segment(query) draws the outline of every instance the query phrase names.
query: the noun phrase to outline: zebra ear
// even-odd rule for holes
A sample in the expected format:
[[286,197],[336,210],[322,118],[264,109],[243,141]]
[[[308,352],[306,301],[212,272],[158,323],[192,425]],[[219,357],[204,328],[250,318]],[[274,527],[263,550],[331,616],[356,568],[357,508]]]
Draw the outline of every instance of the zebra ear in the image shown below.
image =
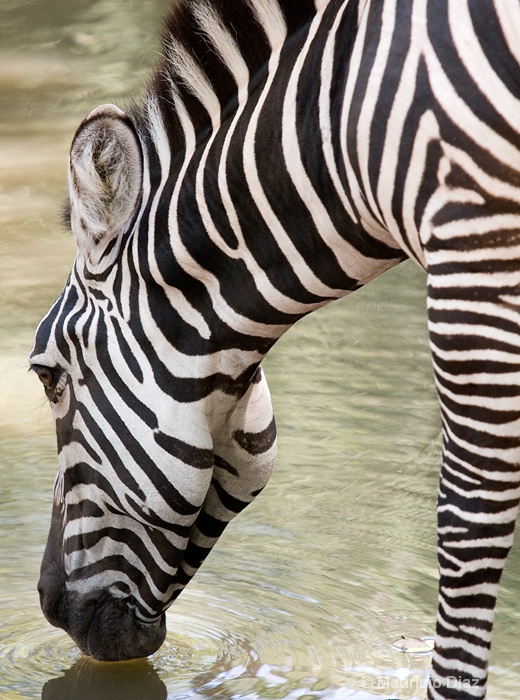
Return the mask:
[[81,251],[86,258],[101,242],[103,250],[108,242],[128,226],[138,204],[142,181],[142,154],[137,135],[132,123],[125,113],[113,105],[103,105],[92,112],[83,122],[76,133],[71,148],[69,166],[69,183],[71,227]]

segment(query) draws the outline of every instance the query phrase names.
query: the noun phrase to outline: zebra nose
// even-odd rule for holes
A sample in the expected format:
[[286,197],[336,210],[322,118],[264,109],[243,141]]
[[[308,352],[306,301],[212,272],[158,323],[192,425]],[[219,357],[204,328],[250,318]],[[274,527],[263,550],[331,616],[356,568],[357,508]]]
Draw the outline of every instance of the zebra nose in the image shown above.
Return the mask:
[[99,661],[119,661],[145,657],[154,653],[163,643],[166,633],[165,615],[163,613],[156,623],[142,623],[136,617],[133,610],[124,599],[114,598],[105,591],[99,592],[82,596],[71,594],[68,601],[68,622],[66,630],[85,654]]
[[42,566],[42,571],[38,585],[38,590],[41,608],[46,618],[52,625],[67,630],[68,611],[66,605],[65,586],[65,578],[62,569],[58,567],[48,567],[44,570]]
[[48,571],[41,578],[38,586],[42,611],[51,624],[66,631],[84,654],[101,661],[119,661],[145,657],[154,653],[163,643],[166,634],[165,613],[155,623],[141,623],[135,615],[127,600],[113,597],[105,590],[94,591],[84,595],[68,591],[64,581],[49,575]]

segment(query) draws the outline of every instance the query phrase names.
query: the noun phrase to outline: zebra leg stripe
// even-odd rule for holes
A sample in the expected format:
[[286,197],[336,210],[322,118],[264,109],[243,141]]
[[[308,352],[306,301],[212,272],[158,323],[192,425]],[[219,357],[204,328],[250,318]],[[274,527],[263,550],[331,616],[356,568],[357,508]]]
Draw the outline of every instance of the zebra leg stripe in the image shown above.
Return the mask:
[[429,276],[429,325],[435,373],[443,419],[444,453],[438,500],[438,551],[440,574],[439,604],[435,648],[428,691],[430,700],[450,698],[465,700],[485,697],[494,612],[500,577],[512,542],[520,495],[520,337],[518,326],[520,315],[511,303],[504,301],[504,278],[489,274],[487,288],[477,281],[478,274],[467,267],[438,266]]

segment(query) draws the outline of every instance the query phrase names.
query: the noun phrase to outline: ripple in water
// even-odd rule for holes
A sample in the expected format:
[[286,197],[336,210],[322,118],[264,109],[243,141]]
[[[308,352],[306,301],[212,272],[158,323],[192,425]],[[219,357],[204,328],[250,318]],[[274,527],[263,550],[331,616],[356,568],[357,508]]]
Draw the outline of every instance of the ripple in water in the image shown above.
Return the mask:
[[[219,597],[212,596],[202,587],[194,587],[179,599],[168,614],[169,633],[166,644],[151,660],[168,688],[168,699],[184,700],[209,697],[221,699],[246,700],[313,698],[332,700],[381,698],[381,688],[391,690],[398,683],[415,689],[415,693],[401,693],[399,697],[420,697],[429,659],[416,660],[393,651],[389,642],[379,639],[370,641],[370,635],[361,621],[371,614],[361,609],[341,618],[328,610],[318,597],[302,596],[279,587],[262,585],[257,581],[236,580],[229,580],[226,589],[220,579]],[[377,680],[385,676],[389,681]]]
[[422,660],[413,670],[408,658],[391,650],[390,644],[380,639],[369,642],[370,634],[360,621],[368,616],[366,610],[339,619],[316,597],[299,595],[289,590],[231,576],[229,581],[219,581],[218,596],[204,589],[217,584],[214,576],[201,576],[202,583],[185,592],[168,613],[168,636],[161,649],[148,659],[116,663],[96,662],[83,656],[65,633],[49,626],[34,602],[3,618],[0,634],[0,694],[2,699],[41,698],[47,700],[192,700],[209,697],[219,700],[246,700],[281,699],[366,700],[391,695],[398,682],[416,692],[399,692],[400,699],[421,697],[428,660]]
[[48,678],[61,673],[80,659],[81,655],[74,643],[62,632],[53,628],[46,622],[37,605],[19,600],[19,611],[3,614],[0,629],[0,676],[2,690],[14,690],[13,697],[34,697],[35,688],[41,687]]

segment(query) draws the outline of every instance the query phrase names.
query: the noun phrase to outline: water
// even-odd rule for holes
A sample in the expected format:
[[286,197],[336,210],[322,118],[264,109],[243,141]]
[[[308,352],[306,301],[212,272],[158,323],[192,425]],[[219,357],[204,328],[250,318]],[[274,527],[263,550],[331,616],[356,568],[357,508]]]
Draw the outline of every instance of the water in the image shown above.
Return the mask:
[[[168,637],[163,647],[147,661],[105,665],[82,657],[64,632],[49,627],[39,610],[35,588],[48,525],[56,463],[53,427],[37,381],[26,373],[26,359],[36,323],[62,288],[72,261],[74,245],[59,223],[59,207],[64,194],[67,150],[77,124],[97,104],[137,95],[157,50],[161,0],[0,0],[0,699],[143,700],[207,698],[363,700],[422,697],[429,657],[397,653],[390,644],[401,635],[419,637],[433,634],[436,603],[435,514],[440,428],[425,331],[423,274],[408,262],[352,296],[305,319],[280,341],[265,363],[275,405],[280,437],[277,469],[263,495],[232,523],[198,575],[168,613]],[[495,634],[490,699],[517,700],[520,690],[520,549],[517,545],[504,574]]]

